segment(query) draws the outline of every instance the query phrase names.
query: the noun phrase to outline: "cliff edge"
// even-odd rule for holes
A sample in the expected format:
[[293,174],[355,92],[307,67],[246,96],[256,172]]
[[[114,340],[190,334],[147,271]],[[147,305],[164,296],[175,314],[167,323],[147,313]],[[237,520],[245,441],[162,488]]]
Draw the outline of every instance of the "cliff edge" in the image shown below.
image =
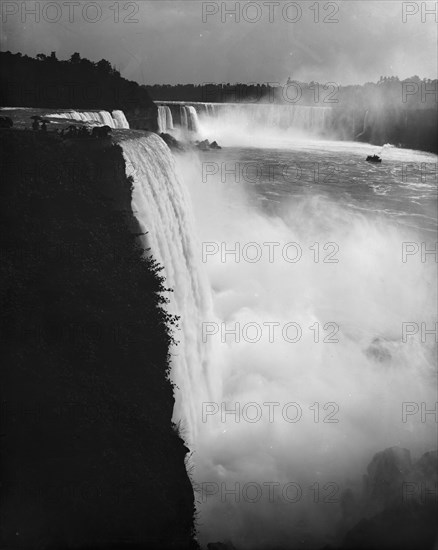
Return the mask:
[[120,147],[107,140],[63,140],[58,134],[0,129],[0,149],[3,159],[1,196],[1,309],[3,372],[1,391],[2,485],[1,548],[47,549],[82,548],[193,548],[194,493],[185,468],[187,450],[171,422],[174,399],[167,373],[172,320],[161,307],[166,299],[159,266],[144,257],[136,235],[137,225],[130,208],[131,189]]

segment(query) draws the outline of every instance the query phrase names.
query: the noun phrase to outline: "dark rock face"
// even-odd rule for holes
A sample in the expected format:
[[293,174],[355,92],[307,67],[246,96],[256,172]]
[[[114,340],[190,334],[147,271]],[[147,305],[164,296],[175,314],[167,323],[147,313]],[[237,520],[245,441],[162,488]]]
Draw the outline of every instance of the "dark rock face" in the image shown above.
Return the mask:
[[165,142],[169,147],[171,149],[179,151],[183,151],[185,149],[183,145],[176,139],[171,135],[167,133],[161,133],[160,136]]
[[0,152],[7,161],[2,165],[1,216],[2,254],[0,304],[2,369],[0,430],[2,437],[1,458],[2,507],[0,541],[1,548],[39,549],[98,548],[186,549],[195,547],[192,539],[194,506],[193,491],[185,467],[187,449],[170,422],[174,403],[172,387],[166,378],[169,345],[172,339],[168,316],[161,308],[161,297],[166,297],[154,260],[144,258],[136,234],[140,230],[131,211],[131,183],[126,177],[122,151],[109,140],[64,140],[58,134],[13,130],[0,131]]
[[213,149],[213,150],[217,150],[221,149],[221,148],[215,140],[211,144],[208,139],[206,139],[202,141],[196,141],[196,146],[199,150],[203,151],[207,151]]
[[210,146],[209,142],[207,139],[199,142],[198,141],[196,147],[202,151],[206,151],[209,150]]
[[[413,465],[409,450],[398,447],[392,447],[376,454],[367,468],[367,473],[364,477],[364,492],[357,500],[351,495],[344,495],[343,518],[344,530],[347,529],[341,548],[352,550],[360,549],[367,550],[401,549],[410,550],[417,548],[432,549],[437,539],[436,519],[438,510],[437,501],[437,483],[438,467],[436,451],[426,453]],[[351,518],[356,518],[352,527]]]
[[408,474],[412,468],[410,450],[393,447],[376,454],[367,469],[368,475],[364,477],[365,485],[365,499],[370,502],[372,507],[376,506],[385,508],[395,502],[401,503],[402,493],[402,484]]
[[[388,108],[384,109],[378,109],[374,108],[366,111],[361,119],[363,124],[362,131],[355,136],[355,140],[380,145],[390,143],[406,147],[434,152],[437,153],[437,123],[436,121],[437,113],[436,109],[426,109],[404,110]],[[339,117],[343,117],[340,113]]]
[[419,548],[426,550],[433,550],[437,538],[436,524],[436,516],[437,510],[436,506],[423,506],[417,505],[408,507],[399,505],[384,511],[369,519],[363,519],[352,529],[348,533],[341,548],[347,550],[412,550]]
[[10,128],[13,126],[13,122],[11,118],[9,117],[2,117],[4,116],[0,117],[0,128]]
[[383,363],[391,360],[391,354],[387,346],[387,342],[380,338],[374,338],[369,347],[365,351],[366,356],[376,362]]
[[130,128],[134,129],[157,132],[158,128],[158,108],[155,104],[147,108],[136,107],[125,109],[124,112],[130,126]]
[[100,139],[104,138],[108,138],[112,130],[109,126],[105,125],[104,126],[98,127],[94,127],[92,130],[92,135],[94,138],[98,138]]
[[422,481],[427,481],[427,480],[436,482],[438,479],[438,451],[432,451],[424,454],[414,465],[410,473],[412,478]]

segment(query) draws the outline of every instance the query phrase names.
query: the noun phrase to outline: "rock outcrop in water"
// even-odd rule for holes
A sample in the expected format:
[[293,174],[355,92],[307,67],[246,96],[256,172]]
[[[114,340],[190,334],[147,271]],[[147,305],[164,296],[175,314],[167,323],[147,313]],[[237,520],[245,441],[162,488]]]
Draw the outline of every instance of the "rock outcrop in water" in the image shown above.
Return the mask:
[[121,148],[108,140],[63,140],[58,134],[13,130],[0,131],[0,149],[3,157],[1,203],[2,264],[1,271],[2,384],[1,389],[2,487],[1,547],[26,549],[99,548],[127,548],[186,549],[195,547],[192,539],[194,504],[193,490],[185,468],[186,448],[171,423],[174,401],[172,387],[165,377],[172,334],[169,328],[175,321],[161,307],[166,298],[158,266],[150,259],[145,259],[136,235],[140,230],[131,210],[131,182],[127,179]]
[[4,116],[0,117],[0,128],[10,128],[13,126],[13,122],[11,118],[9,117],[2,117]]
[[166,133],[161,133],[160,136],[163,140],[169,147],[169,148],[177,151],[181,151],[185,150],[185,149],[184,145],[170,134]]
[[214,150],[218,150],[222,149],[222,147],[218,145],[217,141],[214,141],[210,143],[208,139],[207,139],[200,141],[196,141],[196,146],[199,150],[204,151]]

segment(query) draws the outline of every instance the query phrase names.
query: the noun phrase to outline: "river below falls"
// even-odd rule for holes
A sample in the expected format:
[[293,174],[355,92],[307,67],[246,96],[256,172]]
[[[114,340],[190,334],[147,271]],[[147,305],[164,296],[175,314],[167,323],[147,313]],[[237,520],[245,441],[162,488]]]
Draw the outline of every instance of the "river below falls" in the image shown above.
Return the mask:
[[[213,392],[196,405],[201,421],[191,460],[197,496],[200,542],[232,540],[238,549],[287,546],[308,548],[333,542],[340,515],[339,497],[347,489],[360,496],[363,475],[374,454],[394,445],[408,448],[416,459],[437,445],[434,419],[402,414],[407,403],[436,403],[436,337],[426,331],[436,326],[436,258],[433,253],[437,238],[436,155],[362,143],[303,141],[285,146],[251,147],[225,147],[221,150],[176,155],[177,172],[190,191],[196,226],[200,268],[206,272],[212,294],[213,314],[198,327],[210,347],[208,364]],[[366,155],[380,154],[382,164],[368,164]],[[288,498],[282,491],[285,487],[291,490]],[[315,490],[326,492],[315,497]]]

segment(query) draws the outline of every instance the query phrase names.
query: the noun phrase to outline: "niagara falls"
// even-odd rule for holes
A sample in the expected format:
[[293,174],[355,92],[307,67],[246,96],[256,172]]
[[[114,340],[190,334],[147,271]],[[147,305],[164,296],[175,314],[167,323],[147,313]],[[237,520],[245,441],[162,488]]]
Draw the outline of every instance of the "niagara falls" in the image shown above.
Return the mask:
[[0,147],[2,162],[2,360],[0,428],[2,451],[0,546],[6,550],[168,550],[438,550],[436,522],[438,473],[437,98],[437,2],[305,2],[251,2],[176,0],[107,3],[102,0],[59,3],[6,1],[1,5],[0,98]]
[[[386,166],[383,174],[363,160],[376,147],[362,144],[295,138],[303,133],[303,123],[288,126],[291,144],[275,124],[275,106],[270,106],[270,121],[255,122],[260,133],[246,132],[255,109],[240,104],[234,125],[227,112],[211,115],[214,106],[203,104],[191,116],[181,117],[181,126],[174,125],[175,134],[197,128],[201,138],[219,137],[223,151],[178,154],[174,171],[189,196],[178,204],[191,204],[195,221],[181,230],[190,239],[179,263],[182,283],[174,286],[176,294],[192,273],[208,283],[192,282],[190,288],[204,288],[205,296],[193,313],[189,290],[185,289],[184,319],[194,319],[193,334],[202,326],[203,339],[190,355],[173,359],[175,380],[180,391],[181,411],[176,403],[175,415],[193,439],[193,478],[199,491],[200,541],[232,540],[237,549],[275,547],[317,548],[336,537],[335,525],[343,522],[338,508],[348,494],[361,495],[362,476],[376,448],[407,447],[419,459],[434,443],[436,426],[411,415],[401,421],[403,403],[435,402],[434,338],[400,338],[401,319],[421,319],[432,331],[435,323],[435,263],[401,256],[413,246],[406,243],[426,242],[433,255],[434,210],[434,155],[384,146],[379,149]],[[169,220],[164,204],[165,219],[151,213],[144,215],[161,239]],[[172,238],[150,245],[162,259]],[[162,260],[168,280],[174,280],[172,260]],[[309,107],[305,120],[317,120],[315,133],[322,127],[323,116],[313,116]],[[402,165],[410,166],[410,183],[403,183]],[[174,228],[186,214],[175,205]],[[352,505],[348,513],[373,505],[371,501]],[[182,403],[196,403],[194,419]],[[134,181],[143,187],[144,175],[135,174]],[[185,375],[178,381],[186,363],[193,378]],[[134,192],[134,209],[143,212]],[[159,203],[167,201],[166,192],[161,191]],[[260,138],[256,148],[244,146]],[[186,276],[180,265],[190,265]],[[289,146],[294,152],[292,163]]]

